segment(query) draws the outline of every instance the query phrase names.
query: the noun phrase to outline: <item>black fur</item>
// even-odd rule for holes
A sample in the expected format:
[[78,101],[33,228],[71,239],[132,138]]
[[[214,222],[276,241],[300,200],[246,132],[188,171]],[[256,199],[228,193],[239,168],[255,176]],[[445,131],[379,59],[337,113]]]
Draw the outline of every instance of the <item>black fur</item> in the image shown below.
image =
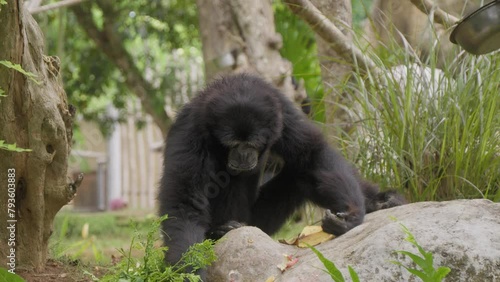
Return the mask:
[[[164,164],[164,172],[159,193],[160,215],[168,214],[169,218],[162,225],[166,246],[170,247],[166,255],[166,261],[172,264],[176,263],[189,246],[208,238],[218,239],[230,230],[246,224],[256,226],[269,234],[276,232],[291,214],[307,200],[329,210],[323,221],[323,230],[340,236],[362,222],[368,206],[370,211],[383,207],[389,207],[402,203],[392,202],[384,206],[378,202],[387,198],[378,193],[378,187],[361,180],[353,166],[344,159],[339,152],[328,146],[319,129],[287,98],[275,88],[261,79],[250,75],[234,75],[215,81],[181,110],[167,137]],[[259,182],[269,158],[277,158],[283,163],[279,174],[259,187]],[[365,204],[365,195],[369,196]]]

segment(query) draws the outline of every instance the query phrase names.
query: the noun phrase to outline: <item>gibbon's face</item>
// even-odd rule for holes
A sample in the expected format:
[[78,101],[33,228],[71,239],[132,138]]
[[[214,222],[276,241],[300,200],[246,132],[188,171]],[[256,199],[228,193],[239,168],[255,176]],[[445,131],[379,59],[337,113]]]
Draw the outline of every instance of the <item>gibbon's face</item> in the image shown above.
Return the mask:
[[227,165],[228,169],[239,172],[250,171],[257,167],[260,159],[266,150],[276,142],[281,135],[282,125],[282,113],[281,106],[278,101],[271,88],[260,91],[250,90],[242,86],[241,88],[223,92],[209,102],[208,113],[208,121],[209,129],[214,137],[228,150],[228,154]]
[[277,139],[275,131],[273,127],[275,116],[272,112],[266,112],[255,107],[255,100],[250,106],[238,105],[227,108],[217,119],[217,124],[213,129],[213,134],[220,143],[229,150],[227,162],[227,167],[232,170],[240,172],[250,171],[256,168],[262,155],[272,144]]

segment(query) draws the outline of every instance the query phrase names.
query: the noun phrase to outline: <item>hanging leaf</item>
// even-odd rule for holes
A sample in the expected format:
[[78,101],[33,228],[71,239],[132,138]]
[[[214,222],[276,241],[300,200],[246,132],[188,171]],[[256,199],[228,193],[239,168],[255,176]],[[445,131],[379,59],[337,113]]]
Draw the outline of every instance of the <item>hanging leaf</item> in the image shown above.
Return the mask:
[[0,60],[0,64],[3,65],[8,68],[13,69],[21,73],[27,77],[38,85],[40,84],[40,82],[36,80],[36,75],[30,72],[26,71],[18,64],[14,64],[9,61],[2,60],[1,62]]

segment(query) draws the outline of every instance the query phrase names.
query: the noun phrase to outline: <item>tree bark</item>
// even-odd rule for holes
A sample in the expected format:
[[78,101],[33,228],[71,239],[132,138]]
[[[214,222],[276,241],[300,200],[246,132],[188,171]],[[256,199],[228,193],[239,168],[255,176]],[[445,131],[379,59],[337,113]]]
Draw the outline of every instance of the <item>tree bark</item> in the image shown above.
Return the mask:
[[[364,27],[366,33],[370,44],[374,47],[378,47],[385,48],[395,43],[404,48],[409,44],[415,52],[423,61],[427,61],[430,57],[436,55],[439,69],[445,67],[457,59],[460,49],[457,45],[453,44],[449,41],[449,37],[452,30],[450,26],[457,22],[462,15],[466,15],[472,12],[479,7],[483,1],[479,0],[374,0],[372,6],[369,18]],[[433,15],[432,19],[434,22],[429,21],[429,14]]]
[[306,96],[304,89],[295,87],[292,82],[292,64],[281,57],[279,50],[282,46],[282,37],[275,30],[274,17],[270,0],[257,0],[253,1],[243,0],[216,0],[210,1],[198,0],[199,22],[202,41],[207,82],[221,75],[236,72],[247,72],[259,74],[282,90],[287,96],[296,101],[302,101]]
[[[353,102],[351,97],[347,97],[339,87],[346,78],[352,72],[352,67],[350,63],[342,58],[331,46],[331,44],[316,34],[316,40],[318,48],[318,56],[320,61],[323,84],[327,96],[325,100],[326,104],[326,121],[334,126],[335,130],[334,135],[338,136],[343,132],[350,132],[353,128],[353,118],[346,109],[351,109]],[[352,24],[352,9],[350,0],[311,0],[311,3],[322,12],[324,16],[334,23],[351,43],[352,38],[351,32]]]
[[[48,250],[48,240],[52,232],[52,225],[55,214],[73,198],[77,184],[67,177],[67,161],[71,149],[73,109],[69,105],[59,77],[59,58],[44,56],[44,40],[40,29],[29,13],[23,9],[23,1],[7,0],[7,4],[0,6],[0,59],[21,65],[23,69],[36,75],[36,83],[17,71],[0,65],[0,87],[5,93],[6,97],[0,97],[0,139],[10,144],[16,143],[18,147],[31,149],[31,152],[22,153],[0,150],[0,222],[2,231],[0,237],[0,260],[2,267],[13,267],[40,270],[44,268]],[[15,260],[6,257],[15,255]],[[6,230],[6,225],[12,227]]]
[[432,10],[434,15],[433,19],[435,23],[441,24],[448,28],[452,26],[458,22],[459,18],[447,13],[436,6],[436,4],[427,0],[410,0],[415,7],[425,14],[429,14]]
[[285,2],[290,9],[298,16],[302,19],[311,27],[313,31],[323,39],[330,44],[331,48],[337,52],[341,57],[352,65],[356,64],[356,66],[360,68],[360,70],[366,73],[371,73],[377,77],[383,77],[381,71],[370,58],[366,57],[362,51],[351,43],[349,39],[345,36],[339,28],[333,23],[319,10],[308,0],[286,0]]
[[[343,79],[352,69],[350,63],[342,58],[339,54],[332,49],[331,44],[316,34],[316,38],[318,49],[318,56],[320,61],[323,81],[326,90],[333,90],[337,84],[341,83]],[[324,16],[337,26],[347,39],[351,40],[352,15],[351,0],[311,0],[311,3],[322,12]]]

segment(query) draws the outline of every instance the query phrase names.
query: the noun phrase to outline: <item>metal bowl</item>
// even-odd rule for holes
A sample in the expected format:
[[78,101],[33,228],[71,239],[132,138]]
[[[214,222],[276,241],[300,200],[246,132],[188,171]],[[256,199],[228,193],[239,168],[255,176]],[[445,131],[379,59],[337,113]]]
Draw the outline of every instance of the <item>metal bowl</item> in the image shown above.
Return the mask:
[[476,55],[488,53],[500,48],[500,0],[496,0],[485,5],[474,12],[459,22],[450,35],[450,41],[455,44],[459,45],[468,52]]

